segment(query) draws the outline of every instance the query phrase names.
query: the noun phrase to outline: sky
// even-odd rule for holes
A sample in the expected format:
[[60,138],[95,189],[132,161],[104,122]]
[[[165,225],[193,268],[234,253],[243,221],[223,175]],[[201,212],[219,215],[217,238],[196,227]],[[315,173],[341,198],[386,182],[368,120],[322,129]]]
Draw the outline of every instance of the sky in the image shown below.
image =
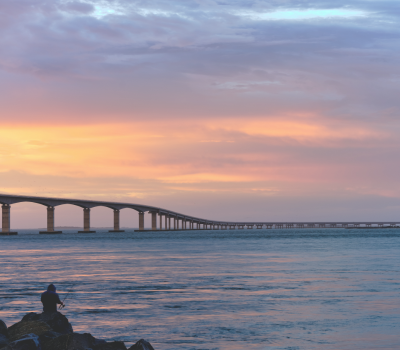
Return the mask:
[[[148,204],[207,219],[249,221],[399,220],[400,216],[399,154],[400,150],[400,64],[400,1],[246,0],[152,0],[59,1],[55,0],[0,0],[0,193],[92,199]],[[17,227],[45,227],[46,209],[36,204],[21,203],[12,206],[12,226]],[[82,209],[64,206],[56,209],[56,225],[82,225]],[[109,209],[95,208],[91,225],[112,226],[112,214]],[[137,213],[130,211],[122,214],[122,225],[137,225]]]

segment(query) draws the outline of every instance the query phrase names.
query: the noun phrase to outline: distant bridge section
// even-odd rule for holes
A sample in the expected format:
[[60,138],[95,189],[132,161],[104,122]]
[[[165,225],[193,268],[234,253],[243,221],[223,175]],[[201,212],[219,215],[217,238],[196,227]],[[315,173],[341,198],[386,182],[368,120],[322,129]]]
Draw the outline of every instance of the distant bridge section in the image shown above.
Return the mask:
[[232,222],[209,220],[186,215],[165,209],[156,207],[137,204],[101,201],[60,198],[43,197],[0,194],[0,204],[2,204],[2,230],[1,235],[12,235],[18,233],[11,231],[10,223],[11,207],[14,204],[24,202],[33,202],[47,207],[47,230],[39,233],[55,234],[63,232],[55,230],[55,208],[60,205],[69,204],[81,207],[83,210],[83,231],[77,232],[85,233],[96,232],[91,230],[90,223],[90,212],[91,208],[102,206],[113,210],[114,216],[113,224],[114,228],[108,232],[125,232],[120,227],[120,210],[125,208],[132,209],[138,212],[139,218],[139,231],[145,231],[144,222],[144,214],[148,212],[151,216],[151,230],[197,230],[220,229],[254,229],[270,229],[274,228],[278,229],[289,228],[348,228],[397,227],[400,223],[400,221],[380,222],[268,222]]

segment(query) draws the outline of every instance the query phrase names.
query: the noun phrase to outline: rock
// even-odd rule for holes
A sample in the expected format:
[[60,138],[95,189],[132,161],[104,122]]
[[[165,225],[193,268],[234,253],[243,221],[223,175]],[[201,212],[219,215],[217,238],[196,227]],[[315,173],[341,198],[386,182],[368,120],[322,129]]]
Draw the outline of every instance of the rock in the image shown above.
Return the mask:
[[0,321],[0,334],[8,338],[9,337],[8,333],[8,329],[5,323],[1,319]]
[[40,343],[43,344],[44,344],[62,335],[63,334],[52,331],[48,331],[39,336]]
[[112,342],[107,342],[96,345],[93,348],[93,350],[127,350],[126,346],[125,346],[124,342],[120,341],[116,341]]
[[62,314],[58,312],[52,313],[44,313],[38,314],[33,312],[29,313],[23,317],[22,321],[42,321],[46,323],[50,326],[52,330],[58,333],[65,334],[69,334],[73,333],[73,329],[67,318]]
[[9,338],[11,342],[15,341],[22,338],[28,334],[33,334],[37,336],[40,336],[45,333],[51,330],[50,326],[44,322],[40,321],[21,321],[13,325],[8,328]]
[[154,349],[151,344],[143,339],[141,339],[135,344],[128,349],[131,350],[154,350]]
[[9,343],[9,341],[7,337],[1,334],[0,335],[0,349],[8,345]]
[[1,350],[40,350],[40,345],[39,338],[37,335],[33,334],[27,334],[22,338],[10,343],[7,347],[6,347]]
[[72,334],[65,334],[51,340],[47,342],[42,344],[42,350],[84,350],[93,349],[97,340],[90,334],[86,333],[82,334],[74,333]]
[[0,349],[2,350],[2,348],[7,346],[9,343],[9,339],[2,335],[0,335]]
[[107,342],[104,340],[95,338],[95,345],[101,344],[105,344]]
[[0,349],[8,345],[9,341],[9,336],[7,327],[5,323],[1,320],[0,321]]

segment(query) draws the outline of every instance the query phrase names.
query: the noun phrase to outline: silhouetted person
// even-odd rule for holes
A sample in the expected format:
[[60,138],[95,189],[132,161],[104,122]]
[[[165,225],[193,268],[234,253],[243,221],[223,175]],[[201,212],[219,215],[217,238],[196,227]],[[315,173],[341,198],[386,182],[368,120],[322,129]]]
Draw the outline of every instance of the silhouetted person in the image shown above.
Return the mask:
[[43,305],[43,312],[57,312],[57,304],[60,304],[64,306],[63,302],[61,301],[60,300],[58,295],[56,292],[56,287],[52,284],[50,284],[47,289],[48,290],[41,294],[41,301]]

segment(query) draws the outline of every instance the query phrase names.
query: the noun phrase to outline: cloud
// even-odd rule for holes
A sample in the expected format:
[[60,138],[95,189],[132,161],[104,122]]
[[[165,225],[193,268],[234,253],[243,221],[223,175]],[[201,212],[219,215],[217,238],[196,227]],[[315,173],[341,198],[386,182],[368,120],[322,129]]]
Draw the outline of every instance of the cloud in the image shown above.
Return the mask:
[[[91,120],[91,114],[102,115],[106,110],[116,108],[112,117],[124,120],[140,115],[152,117],[161,115],[160,110],[170,110],[176,115],[187,115],[191,105],[198,115],[218,114],[222,116],[247,113],[267,116],[288,110],[329,110],[333,118],[354,118],[362,120],[389,113],[396,115],[398,108],[398,35],[395,2],[358,2],[342,3],[325,1],[303,2],[260,2],[166,2],[160,1],[148,3],[115,1],[89,2],[53,2],[33,1],[16,1],[11,5],[3,4],[2,15],[5,20],[0,41],[4,49],[0,54],[0,67],[3,81],[25,79],[31,83],[18,83],[19,87],[32,85],[34,91],[40,90],[47,101],[57,101],[57,105],[79,106]],[[327,19],[310,18],[302,21],[258,21],[245,14],[251,13],[327,13],[334,11],[359,11],[366,14],[358,17],[338,16]],[[10,113],[20,108],[14,97],[8,91],[3,96],[4,102],[12,105]],[[62,113],[43,110],[43,119],[50,113],[56,118],[66,120]],[[27,112],[16,112],[14,118],[20,118]],[[103,16],[95,15],[99,8],[103,8]],[[42,102],[40,108],[47,108],[51,103]],[[149,103],[157,99],[157,104]]]
[[[399,149],[398,137],[399,129],[399,6],[397,1],[233,1],[117,1],[72,1],[16,0],[0,2],[0,136],[0,159],[5,172],[26,172],[31,177],[53,177],[55,183],[50,193],[101,196],[137,194],[143,200],[178,197],[188,193],[240,193],[244,198],[272,196],[281,198],[294,192],[304,199],[309,193],[342,193],[359,198],[363,196],[400,196],[396,175],[398,168],[395,162]],[[62,175],[76,182],[77,190],[63,189]],[[9,184],[4,189],[27,191],[27,187]],[[42,187],[33,186],[40,193]],[[113,184],[120,181],[121,188]]]

